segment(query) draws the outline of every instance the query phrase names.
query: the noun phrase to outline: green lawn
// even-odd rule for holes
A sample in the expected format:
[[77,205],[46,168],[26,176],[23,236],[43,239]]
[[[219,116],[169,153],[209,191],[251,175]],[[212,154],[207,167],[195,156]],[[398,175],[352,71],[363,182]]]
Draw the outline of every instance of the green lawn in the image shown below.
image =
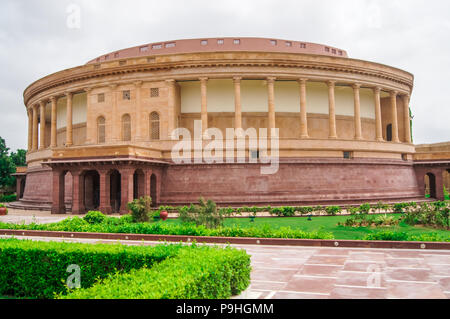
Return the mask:
[[[336,239],[352,240],[357,239],[363,239],[367,234],[384,230],[389,230],[399,232],[405,232],[411,235],[419,235],[425,233],[437,233],[444,237],[450,237],[450,231],[416,226],[410,226],[400,222],[400,226],[390,227],[357,227],[359,228],[338,226],[338,222],[343,222],[350,217],[348,216],[335,216],[327,217],[312,217],[312,221],[308,221],[308,218],[304,217],[280,218],[256,218],[254,223],[251,223],[249,218],[234,218],[226,219],[224,225],[229,226],[238,225],[242,227],[260,226],[267,224],[273,228],[288,227],[305,231],[312,231],[322,229],[325,231],[333,233]],[[171,219],[171,220],[166,221],[170,223],[180,223],[180,221]],[[400,214],[393,215],[399,218]]]

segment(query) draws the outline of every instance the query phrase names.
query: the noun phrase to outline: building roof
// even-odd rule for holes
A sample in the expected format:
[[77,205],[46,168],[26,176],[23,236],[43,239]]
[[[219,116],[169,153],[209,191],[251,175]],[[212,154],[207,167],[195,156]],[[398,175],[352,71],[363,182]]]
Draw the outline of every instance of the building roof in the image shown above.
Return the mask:
[[306,42],[268,38],[235,37],[235,38],[228,37],[224,38],[209,38],[187,39],[152,43],[115,51],[100,56],[86,63],[91,64],[109,61],[146,56],[203,52],[234,52],[238,51],[255,52],[271,52],[296,53],[322,55],[341,57],[348,57],[347,52],[341,49],[325,45]]

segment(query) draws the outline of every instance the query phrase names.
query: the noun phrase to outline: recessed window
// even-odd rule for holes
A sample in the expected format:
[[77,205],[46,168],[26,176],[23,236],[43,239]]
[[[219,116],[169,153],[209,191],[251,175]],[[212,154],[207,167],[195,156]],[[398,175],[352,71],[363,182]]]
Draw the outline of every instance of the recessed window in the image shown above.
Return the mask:
[[148,46],[142,46],[144,47],[140,47],[140,52],[147,52],[148,50]]
[[336,49],[332,49],[332,53],[335,54],[337,53]]
[[109,59],[109,55],[106,55],[105,58],[105,60],[108,60]]
[[292,47],[292,42],[287,42],[285,43],[287,47]]
[[340,57],[341,56],[343,55],[343,51],[340,50],[339,53]]
[[251,151],[251,158],[254,159],[259,159],[260,157],[260,152],[258,151]]
[[100,58],[98,58],[97,57],[96,62],[100,62]]
[[114,55],[115,58],[118,58],[119,57],[119,53],[117,51]]
[[97,140],[99,144],[105,143],[105,129],[106,127],[105,122],[106,122],[104,117],[102,116],[97,119]]
[[217,44],[222,45],[224,44],[224,40],[222,39],[218,39],[217,42]]
[[241,41],[239,40],[241,39],[234,39],[233,43],[236,45],[239,45]]
[[164,46],[167,48],[171,48],[176,46],[176,44],[174,43],[168,43]]
[[207,40],[201,40],[201,45],[205,46],[209,43],[208,42]]
[[161,49],[162,48],[162,44],[156,44],[152,46],[152,49]]
[[124,92],[123,90],[123,100],[129,100],[131,99],[131,95],[129,90],[125,90]]
[[353,152],[349,151],[344,151],[343,154],[344,159],[352,159],[353,157]]
[[160,117],[158,113],[156,112],[152,112],[150,115],[150,136],[152,140],[159,140],[160,138]]
[[125,141],[131,141],[131,118],[129,114],[125,114],[122,118],[122,140]]
[[277,45],[277,41],[276,40],[272,40],[270,41],[271,45],[276,46]]
[[402,154],[402,159],[403,161],[407,161],[408,159],[408,158],[407,154]]
[[325,46],[325,51],[328,52],[330,52],[330,48],[326,47]]
[[119,62],[120,67],[121,66],[126,65],[127,61],[126,60],[122,60],[120,61]]
[[103,93],[101,93],[97,95],[97,97],[98,103],[102,103],[105,102],[105,94]]
[[306,48],[306,44],[304,43],[300,43],[300,48]]
[[159,88],[151,88],[150,91],[150,97],[155,98],[155,97],[159,97],[160,91],[159,93]]

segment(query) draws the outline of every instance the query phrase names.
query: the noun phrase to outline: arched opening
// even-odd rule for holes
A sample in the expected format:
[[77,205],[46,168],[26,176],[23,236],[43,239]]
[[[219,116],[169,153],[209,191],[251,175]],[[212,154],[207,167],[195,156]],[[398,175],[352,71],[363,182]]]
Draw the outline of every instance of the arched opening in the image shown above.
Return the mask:
[[133,176],[133,198],[136,199],[140,198],[145,196],[145,176],[143,171],[139,169],[137,170],[136,170]]
[[121,175],[117,170],[113,170],[110,175],[110,201],[111,205],[112,213],[118,213],[120,212],[121,200]]
[[158,203],[157,202],[157,178],[155,174],[153,174],[151,175],[150,186],[150,194],[152,201],[152,207],[157,207]]
[[122,116],[122,141],[131,141],[131,118],[129,114],[126,114]]
[[151,140],[160,140],[160,117],[158,113],[156,112],[152,112],[150,115],[150,136]]
[[436,179],[435,175],[431,173],[427,173],[424,178],[425,180],[425,196],[428,198],[436,198]]
[[105,143],[106,139],[106,121],[104,117],[102,116],[97,119],[97,141],[100,145],[101,144]]
[[388,141],[392,141],[392,124],[388,124],[386,128],[386,140]]
[[84,199],[85,207],[87,211],[94,210],[98,210],[100,203],[100,176],[97,171],[89,171],[85,173],[84,178],[85,187],[84,188]]

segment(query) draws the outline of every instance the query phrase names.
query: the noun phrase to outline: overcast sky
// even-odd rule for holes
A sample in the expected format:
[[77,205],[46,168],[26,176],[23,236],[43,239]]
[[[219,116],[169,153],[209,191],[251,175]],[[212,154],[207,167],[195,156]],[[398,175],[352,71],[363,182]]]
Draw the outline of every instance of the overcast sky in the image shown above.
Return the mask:
[[[13,150],[27,147],[27,118],[23,100],[23,91],[29,84],[46,75],[68,68],[84,64],[95,57],[111,51],[147,43],[188,38],[215,37],[269,37],[327,44],[347,50],[350,57],[382,63],[403,69],[415,75],[415,86],[411,101],[414,117],[414,138],[416,143],[429,143],[450,141],[450,1],[444,0],[285,0],[259,0],[255,1],[243,0],[210,1],[204,0],[32,0],[0,0],[0,136],[6,139],[7,145]],[[80,8],[80,28],[75,28],[70,15],[73,5]]]

